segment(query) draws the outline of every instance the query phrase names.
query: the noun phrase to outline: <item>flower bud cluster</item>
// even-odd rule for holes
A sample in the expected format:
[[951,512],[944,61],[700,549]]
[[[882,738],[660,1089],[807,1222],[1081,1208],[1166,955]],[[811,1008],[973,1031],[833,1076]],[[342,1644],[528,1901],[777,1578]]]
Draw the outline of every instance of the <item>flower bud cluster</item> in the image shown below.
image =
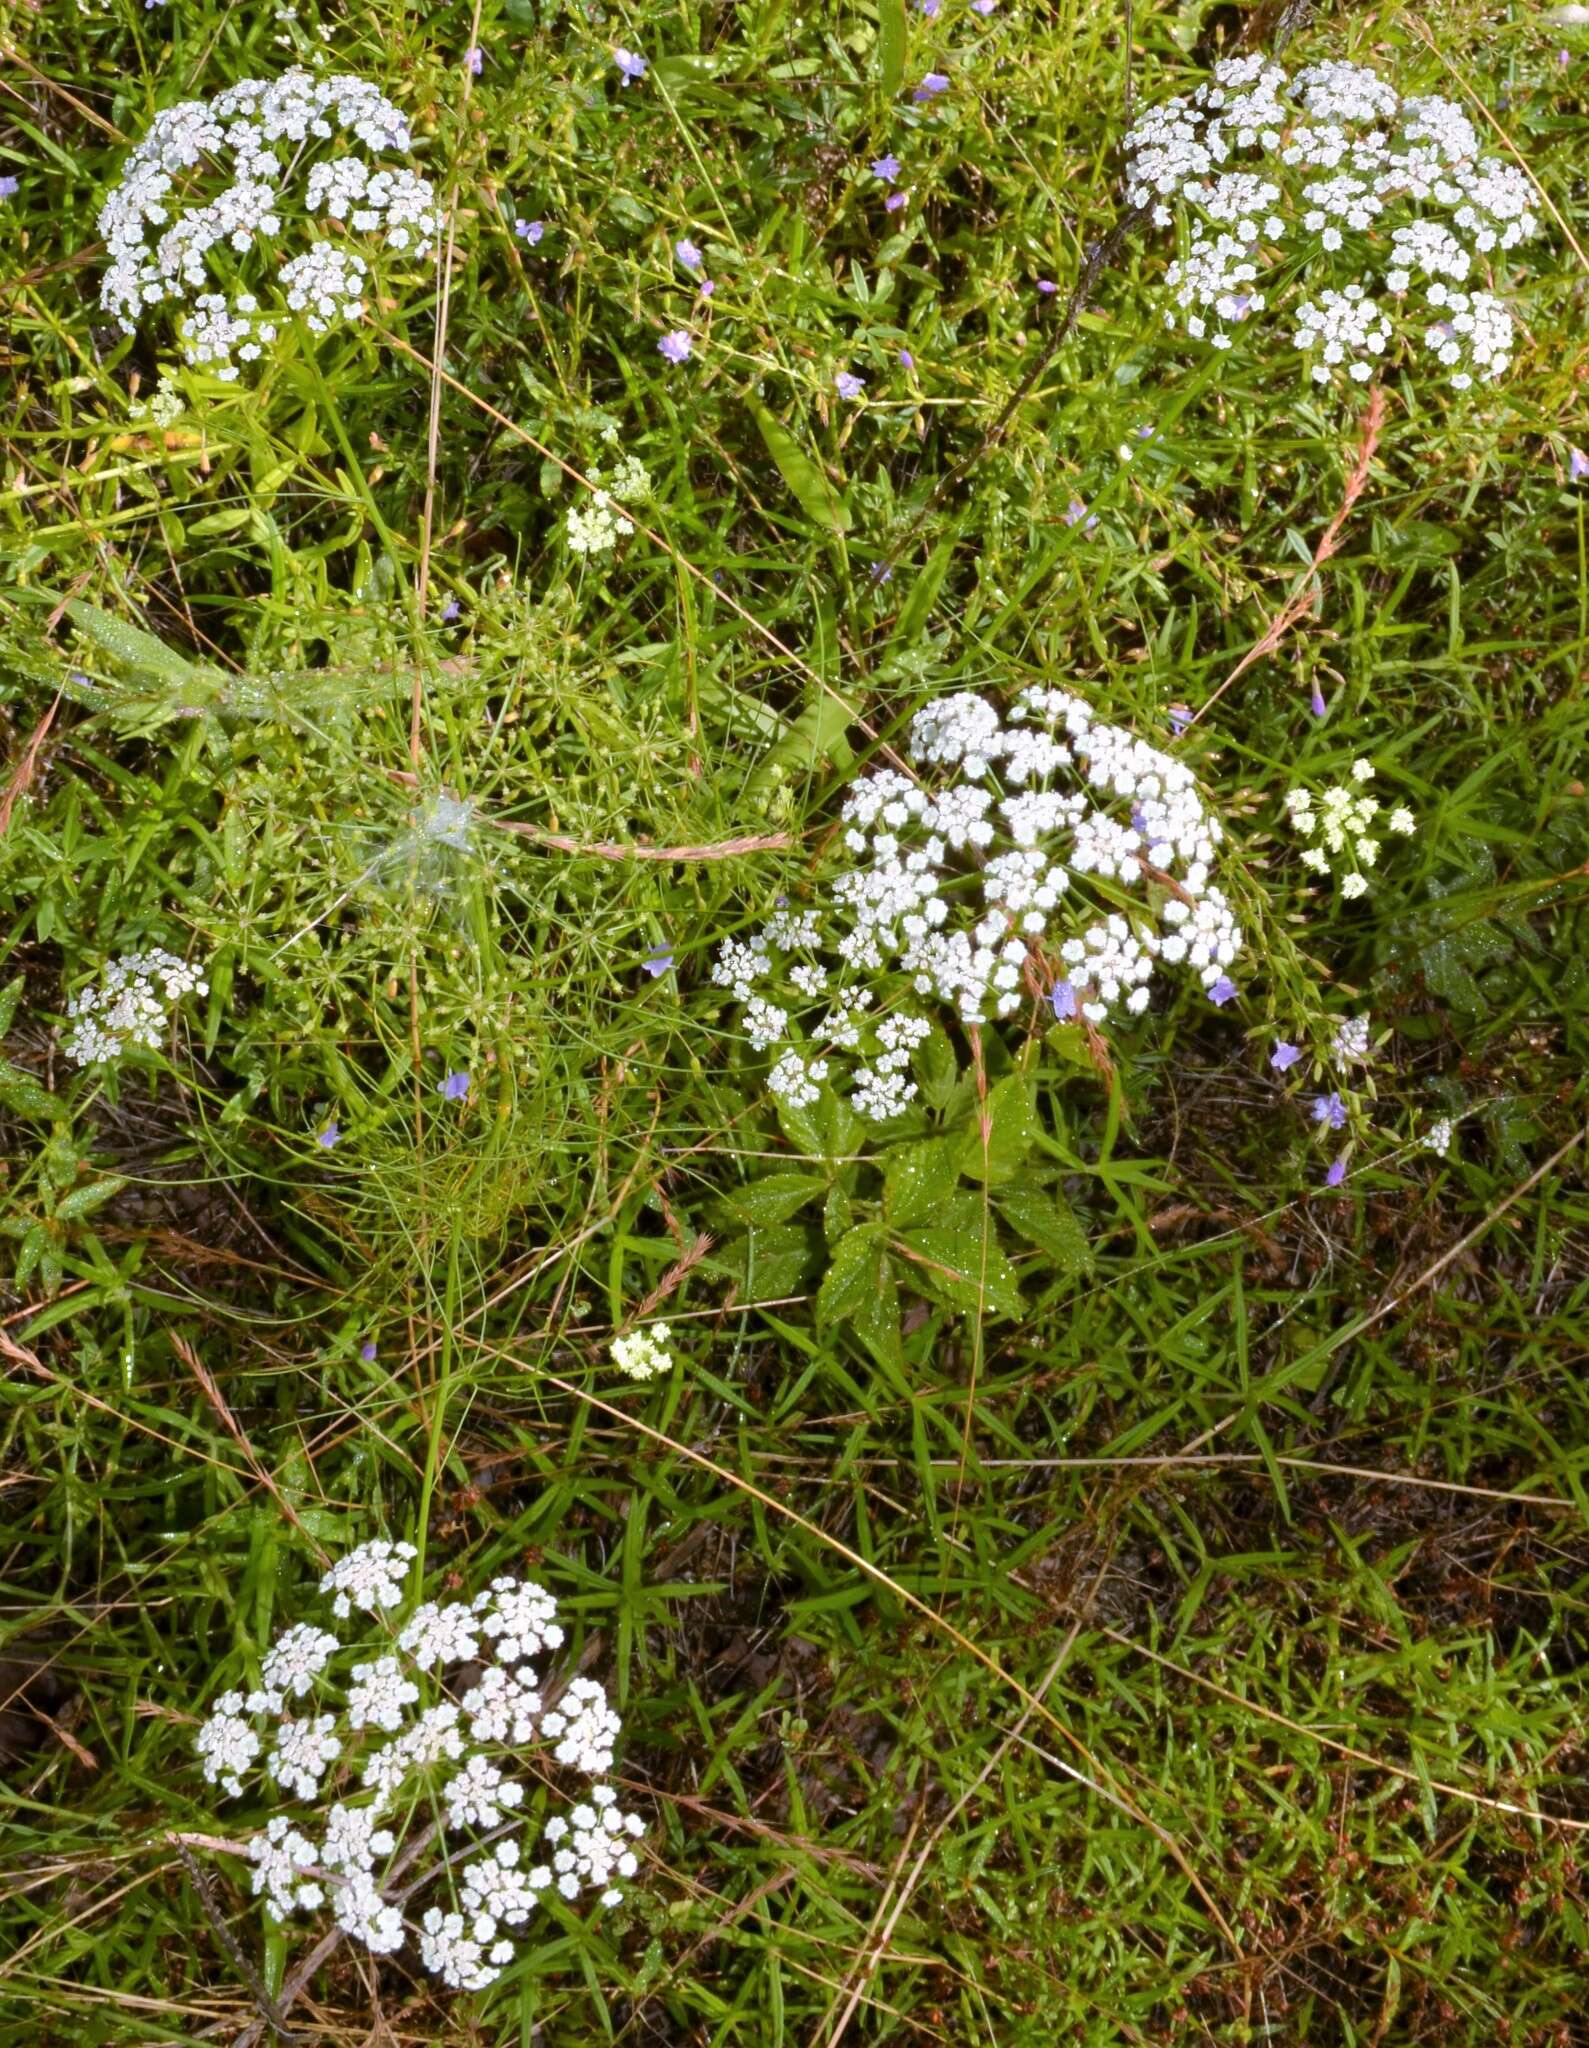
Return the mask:
[[1168,268],[1166,324],[1222,350],[1232,346],[1232,330],[1251,314],[1284,309],[1315,384],[1367,380],[1392,352],[1433,359],[1457,390],[1502,375],[1512,355],[1512,316],[1493,291],[1461,289],[1484,261],[1492,265],[1538,231],[1532,188],[1521,168],[1483,151],[1473,124],[1455,102],[1432,96],[1404,98],[1366,67],[1331,60],[1288,73],[1278,62],[1254,55],[1223,59],[1197,90],[1148,111],[1126,135],[1128,197],[1163,228],[1184,221],[1183,247]]
[[97,984],[68,999],[67,1014],[75,1026],[62,1048],[67,1059],[81,1067],[117,1060],[130,1045],[157,1051],[165,1034],[171,1009],[187,993],[207,994],[209,985],[197,967],[181,960],[161,947],[121,955],[104,966]]
[[[569,1903],[594,1890],[604,1906],[620,1902],[619,1880],[636,1876],[642,1820],[620,1810],[615,1791],[598,1780],[611,1770],[620,1724],[600,1683],[579,1674],[551,1689],[526,1660],[563,1644],[554,1601],[541,1586],[502,1575],[472,1601],[410,1605],[403,1586],[415,1554],[412,1545],[377,1540],[342,1557],[320,1581],[335,1620],[364,1617],[345,1635],[307,1622],[287,1626],[263,1660],[257,1687],[220,1694],[195,1739],[202,1775],[230,1799],[254,1794],[303,1801],[306,1811],[275,1810],[247,1846],[255,1891],[276,1923],[326,1906],[339,1928],[376,1954],[394,1953],[414,1934],[424,1966],[455,1989],[484,1989],[514,1957],[514,1938],[550,1890]],[[534,1759],[537,1814],[560,1770],[588,1783],[568,1812],[547,1815],[536,1832],[516,1827],[532,1789],[511,1767]]]
[[1417,830],[1413,813],[1403,805],[1392,809],[1381,826],[1382,805],[1367,793],[1365,785],[1374,778],[1373,762],[1361,757],[1352,763],[1352,785],[1338,784],[1315,791],[1299,784],[1288,791],[1284,801],[1289,823],[1308,842],[1301,855],[1304,865],[1319,874],[1340,873],[1342,896],[1349,900],[1366,895],[1369,885],[1365,870],[1374,868],[1380,856],[1383,832],[1409,837]]
[[[100,299],[130,335],[145,312],[167,302],[180,307],[183,358],[229,382],[238,379],[240,363],[258,361],[294,313],[316,334],[359,317],[370,272],[367,258],[335,238],[352,234],[408,260],[423,260],[439,229],[432,184],[406,167],[376,167],[346,144],[349,136],[376,154],[409,152],[413,137],[398,110],[370,83],[346,74],[319,78],[295,68],[274,81],[244,80],[206,101],[183,101],[158,113],[102,207],[98,224],[111,256]],[[309,248],[282,261],[279,238],[294,230],[310,235]],[[316,155],[322,143],[342,153]]]
[[962,693],[929,704],[914,719],[907,752],[926,780],[886,768],[859,781],[842,806],[843,844],[851,859],[818,910],[783,910],[752,936],[724,942],[712,978],[739,1001],[752,1048],[776,1053],[768,1085],[791,1108],[809,1107],[831,1073],[845,1072],[854,1109],[874,1123],[899,1115],[916,1095],[912,1058],[932,1027],[915,1002],[940,1005],[966,1026],[1009,1017],[1063,974],[1089,1027],[1118,1010],[1140,1015],[1157,965],[1188,966],[1210,990],[1225,977],[1243,942],[1232,908],[1211,877],[1222,832],[1184,763],[1095,716],[1085,701],[1058,689],[1033,688],[1020,697],[1007,717],[983,697]]

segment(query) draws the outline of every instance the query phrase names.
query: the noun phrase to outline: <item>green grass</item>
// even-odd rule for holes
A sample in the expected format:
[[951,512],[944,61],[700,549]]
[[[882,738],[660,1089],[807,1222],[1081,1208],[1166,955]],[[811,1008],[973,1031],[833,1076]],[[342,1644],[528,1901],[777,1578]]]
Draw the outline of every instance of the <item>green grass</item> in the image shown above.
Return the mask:
[[[1110,1075],[1037,1026],[962,1055],[914,1133],[943,1135],[967,1262],[957,1285],[912,1266],[884,1148],[838,1119],[781,1123],[707,968],[716,942],[827,871],[841,790],[932,695],[1060,680],[1148,736],[1218,691],[1304,575],[1358,456],[1358,418],[1256,344],[1213,366],[1167,343],[1153,299],[1165,250],[1137,238],[1101,269],[1074,335],[1050,347],[1085,247],[1114,221],[1125,73],[1119,9],[1079,0],[991,16],[694,5],[587,23],[549,4],[299,10],[18,5],[1,25],[0,167],[22,185],[0,208],[0,686],[12,796],[0,845],[0,981],[17,981],[0,1084],[7,1250],[0,1630],[0,2043],[232,2041],[260,2015],[236,1948],[275,1992],[309,1944],[267,1937],[236,1860],[184,1861],[171,1836],[227,1830],[190,1760],[195,1720],[304,1602],[321,1546],[407,1534],[440,1584],[522,1565],[554,1588],[627,1722],[618,1781],[649,1821],[646,1880],[617,1912],[545,1930],[492,1993],[453,2000],[406,1959],[365,1971],[339,1951],[291,2009],[302,2040],[834,2048],[848,2042],[1476,2044],[1585,2042],[1585,1659],[1589,1651],[1589,1195],[1585,1194],[1589,505],[1566,465],[1583,428],[1585,37],[1517,7],[1322,12],[1294,46],[1481,97],[1559,209],[1521,292],[1527,339],[1505,383],[1462,401],[1393,374],[1367,484],[1295,630],[1222,693],[1182,746],[1230,824],[1253,949],[1229,1011],[1182,994],[1117,1041]],[[437,304],[425,283],[233,388],[181,375],[187,412],[165,433],[130,413],[172,358],[165,329],[122,339],[97,308],[96,207],[153,109],[312,53],[327,23],[336,61],[381,83],[411,117],[457,230],[433,468],[429,427]],[[58,1053],[66,1001],[113,953],[150,942],[206,960],[211,984],[163,1053],[80,1075]],[[1360,904],[1309,888],[1280,804],[1366,754],[1420,823]],[[1266,1065],[1275,1035],[1362,1009],[1382,1036],[1336,1195],[1305,1105]],[[643,532],[581,564],[562,521],[614,436],[652,475]],[[1184,90],[1236,21],[1154,1],[1134,21],[1137,100]],[[657,1290],[683,1369],[651,1389],[617,1381],[607,1346]],[[979,1082],[1009,1083],[1008,1174],[966,1150]],[[897,1320],[830,1255],[856,1230],[895,1278]],[[670,246],[687,232],[718,285],[705,323]],[[911,205],[885,217],[868,157],[904,157]],[[1009,1228],[1012,1178],[1046,1204],[1037,1240]],[[907,87],[948,51],[954,91],[918,109]],[[651,78],[620,92],[613,42],[645,51]],[[689,320],[696,357],[670,371],[655,340]],[[1416,1143],[1439,1112],[1460,1119],[1449,1161]],[[840,367],[868,378],[864,406],[833,397]],[[447,1068],[474,1075],[467,1105],[437,1096]]]

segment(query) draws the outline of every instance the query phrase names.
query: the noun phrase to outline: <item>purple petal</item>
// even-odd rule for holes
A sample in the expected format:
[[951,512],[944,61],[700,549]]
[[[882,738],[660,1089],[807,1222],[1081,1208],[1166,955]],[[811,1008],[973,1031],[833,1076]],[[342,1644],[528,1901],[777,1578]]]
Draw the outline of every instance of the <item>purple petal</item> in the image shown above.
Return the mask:
[[316,1134],[316,1143],[319,1148],[329,1151],[339,1143],[341,1134],[337,1123],[333,1120]]
[[460,1101],[466,1099],[469,1093],[471,1077],[468,1071],[449,1071],[439,1086],[438,1091],[446,1101]]
[[1221,974],[1208,991],[1209,1000],[1217,1006],[1223,1006],[1235,998],[1238,993],[1237,985],[1226,975]]
[[1303,1057],[1299,1047],[1289,1042],[1282,1040],[1276,1042],[1269,1061],[1270,1066],[1278,1072],[1285,1073]]
[[1049,1001],[1058,1021],[1068,1021],[1076,1015],[1078,1004],[1076,992],[1069,980],[1060,980],[1050,992]]
[[1325,1177],[1325,1186],[1332,1189],[1340,1186],[1346,1177],[1347,1163],[1344,1154],[1332,1163]]
[[361,1347],[359,1356],[366,1363],[374,1362],[377,1356],[377,1346],[373,1340],[367,1340]]

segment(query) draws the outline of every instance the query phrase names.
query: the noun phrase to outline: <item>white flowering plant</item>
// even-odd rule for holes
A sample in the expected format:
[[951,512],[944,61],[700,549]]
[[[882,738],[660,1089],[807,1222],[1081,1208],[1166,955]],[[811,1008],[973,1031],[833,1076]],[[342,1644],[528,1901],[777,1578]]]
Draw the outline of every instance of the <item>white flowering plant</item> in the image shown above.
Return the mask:
[[1300,859],[1314,875],[1338,875],[1342,897],[1349,901],[1365,896],[1369,889],[1368,873],[1378,867],[1386,835],[1409,839],[1417,830],[1414,813],[1405,805],[1385,806],[1366,789],[1376,773],[1373,761],[1362,755],[1352,762],[1350,783],[1333,783],[1316,789],[1300,782],[1292,786],[1283,798],[1287,824],[1305,842]]
[[296,67],[274,80],[243,79],[207,100],[183,100],[157,113],[101,209],[98,224],[110,257],[100,300],[129,336],[155,307],[176,306],[181,353],[188,364],[230,383],[267,353],[294,319],[318,336],[360,317],[376,264],[423,262],[439,230],[432,183],[401,161],[414,147],[410,127],[392,102],[373,85],[349,73],[318,77]]
[[965,692],[930,703],[913,720],[906,754],[919,776],[889,767],[861,779],[841,806],[848,864],[814,908],[782,908],[750,937],[730,939],[719,949],[711,979],[736,997],[750,1049],[771,1056],[769,1090],[796,1111],[816,1104],[826,1083],[847,1084],[850,1105],[866,1123],[890,1124],[918,1094],[911,1070],[940,1018],[964,1028],[990,1025],[1043,1005],[1095,1035],[1104,1022],[1143,1014],[1157,969],[1181,969],[1222,1002],[1243,936],[1230,900],[1213,878],[1223,831],[1185,762],[1099,718],[1081,697],[1040,686],[1021,693],[1007,717],[985,698]]
[[320,1579],[326,1622],[296,1621],[281,1631],[261,1662],[257,1685],[222,1692],[195,1737],[202,1777],[226,1799],[250,1799],[263,1823],[237,1850],[252,1863],[252,1888],[273,1925],[320,1913],[374,1955],[396,1954],[413,1942],[424,1968],[454,1990],[484,1990],[509,1967],[526,1930],[554,1897],[569,1906],[593,1892],[601,1906],[615,1906],[638,1869],[642,1824],[607,1782],[621,1725],[600,1682],[579,1674],[550,1677],[535,1667],[565,1641],[552,1595],[536,1583],[501,1574],[472,1600],[418,1601],[413,1594],[414,1545],[377,1538],[341,1556]]
[[1142,115],[1126,136],[1128,196],[1159,228],[1178,227],[1180,250],[1168,269],[1165,325],[1226,351],[1243,324],[1260,316],[1285,322],[1315,384],[1368,383],[1381,365],[1399,361],[1434,370],[1459,391],[1502,376],[1514,353],[1514,320],[1506,302],[1509,258],[1539,230],[1534,189],[1522,168],[1484,149],[1474,123],[1455,101],[1428,94],[1404,95],[1367,66],[1329,59],[1294,71],[1260,54],[1222,59],[1207,83]]

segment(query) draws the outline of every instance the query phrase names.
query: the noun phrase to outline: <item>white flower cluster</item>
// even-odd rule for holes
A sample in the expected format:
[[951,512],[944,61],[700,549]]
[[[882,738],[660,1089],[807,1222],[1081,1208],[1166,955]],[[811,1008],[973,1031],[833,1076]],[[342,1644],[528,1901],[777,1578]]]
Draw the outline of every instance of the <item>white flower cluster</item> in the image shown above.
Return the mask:
[[589,556],[611,552],[619,538],[634,532],[634,524],[621,508],[634,505],[649,495],[652,486],[649,473],[636,457],[626,454],[619,457],[610,478],[604,483],[602,469],[592,466],[588,477],[594,488],[588,497],[569,507],[566,516],[566,535],[571,552]]
[[928,705],[914,720],[907,752],[934,787],[888,768],[861,780],[842,806],[850,868],[836,879],[823,912],[782,909],[749,939],[728,939],[719,950],[711,978],[743,1004],[747,1038],[757,1051],[778,1050],[768,1085],[789,1106],[810,1106],[841,1052],[859,1055],[848,1075],[852,1105],[871,1122],[896,1117],[916,1095],[911,1058],[932,1027],[910,998],[943,1004],[963,1025],[986,1024],[1048,994],[1059,1012],[1098,1026],[1117,1008],[1135,1016],[1147,1008],[1154,965],[1189,966],[1213,990],[1236,959],[1243,942],[1233,909],[1211,877],[1222,832],[1184,763],[1095,716],[1085,701],[1058,689],[1032,688],[1020,697],[1007,718],[981,697],[962,693]]
[[1316,792],[1299,785],[1288,791],[1284,800],[1289,823],[1309,843],[1302,852],[1303,863],[1319,875],[1340,871],[1342,896],[1349,900],[1364,896],[1369,886],[1365,870],[1375,867],[1381,851],[1381,831],[1409,837],[1417,830],[1413,812],[1401,805],[1392,810],[1380,826],[1381,804],[1367,793],[1365,785],[1374,778],[1373,762],[1361,757],[1352,763],[1352,785],[1336,784]]
[[[195,1740],[203,1777],[231,1799],[276,1787],[318,1809],[301,1815],[276,1811],[248,1846],[255,1892],[275,1922],[328,1905],[335,1924],[376,1954],[395,1953],[413,1931],[424,1965],[453,1988],[480,1989],[494,1981],[516,1952],[506,1930],[522,1928],[548,1890],[571,1902],[593,1890],[605,1906],[620,1902],[619,1880],[636,1876],[641,1819],[621,1811],[614,1790],[598,1780],[611,1771],[620,1724],[600,1683],[578,1674],[549,1695],[527,1659],[562,1645],[554,1600],[537,1584],[501,1575],[471,1602],[426,1602],[402,1614],[413,1545],[378,1540],[341,1557],[320,1582],[338,1620],[365,1614],[351,1641],[311,1623],[290,1624],[263,1657],[258,1687],[219,1695]],[[568,1811],[544,1817],[537,1834],[505,1834],[531,1796],[531,1786],[509,1771],[527,1749],[536,1758],[535,1782],[544,1787],[560,1767],[587,1783]],[[435,1815],[442,1825],[429,1861],[421,1862],[412,1848]],[[409,1900],[429,1899],[407,1919]]]
[[[231,382],[239,377],[239,364],[258,360],[294,313],[316,334],[359,317],[369,276],[367,259],[331,235],[357,235],[406,259],[423,260],[439,229],[432,184],[405,167],[377,168],[354,150],[305,162],[318,145],[350,136],[373,153],[408,153],[413,136],[398,110],[369,82],[344,74],[319,78],[295,68],[274,81],[244,80],[206,101],[185,100],[158,113],[102,207],[98,224],[111,256],[100,299],[130,335],[145,311],[170,301],[182,308],[181,345],[185,360]],[[273,272],[280,303],[269,306],[239,275],[252,257],[258,287]],[[279,240],[293,225],[311,236],[308,249],[279,261]],[[212,275],[212,261],[224,251],[231,277]],[[292,182],[306,172],[297,204]]]
[[617,1337],[611,1348],[612,1363],[620,1372],[633,1379],[644,1382],[672,1370],[675,1362],[667,1347],[663,1326],[652,1325]]
[[122,955],[104,966],[97,984],[68,999],[67,1014],[75,1026],[62,1048],[66,1058],[81,1067],[117,1060],[129,1045],[155,1051],[161,1044],[172,1008],[184,995],[208,993],[208,984],[198,968],[181,960],[161,947]]
[[[1220,349],[1231,347],[1231,328],[1283,298],[1317,265],[1331,281],[1309,296],[1304,285],[1291,309],[1295,345],[1308,356],[1313,382],[1368,381],[1392,349],[1426,350],[1459,390],[1501,376],[1511,359],[1513,323],[1505,304],[1489,290],[1460,290],[1481,261],[1500,259],[1538,231],[1531,185],[1519,166],[1482,153],[1479,137],[1460,106],[1433,96],[1403,98],[1372,71],[1349,62],[1322,62],[1289,74],[1280,63],[1255,55],[1223,59],[1206,84],[1145,114],[1126,135],[1128,197],[1165,228],[1183,211],[1187,236],[1166,277],[1173,304],[1164,321]],[[1415,279],[1425,280],[1419,303],[1410,301]]]

